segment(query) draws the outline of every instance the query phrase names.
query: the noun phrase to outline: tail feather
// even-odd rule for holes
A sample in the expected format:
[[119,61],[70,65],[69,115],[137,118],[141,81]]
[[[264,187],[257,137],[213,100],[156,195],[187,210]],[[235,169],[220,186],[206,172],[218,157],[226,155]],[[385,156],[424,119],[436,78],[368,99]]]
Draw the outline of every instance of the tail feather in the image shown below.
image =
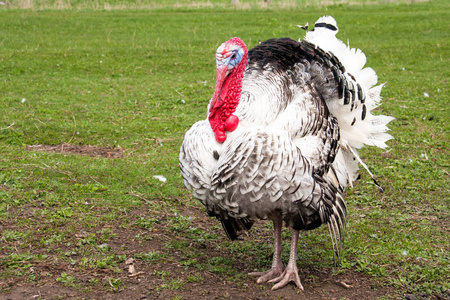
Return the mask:
[[345,234],[344,234],[346,223],[346,205],[344,200],[340,194],[336,194],[336,201],[329,210],[329,216],[327,222],[328,227],[333,248],[334,252],[334,258],[335,264],[338,264],[341,252],[343,246],[344,238]]
[[[385,148],[388,140],[394,138],[385,132],[388,131],[387,124],[395,118],[381,115],[373,115],[372,110],[379,106],[381,98],[380,95],[383,84],[375,86],[378,80],[377,76],[374,70],[368,67],[364,68],[366,61],[366,55],[359,49],[351,48],[335,37],[338,30],[336,23],[333,17],[329,16],[320,17],[316,24],[316,28],[306,34],[305,40],[315,45],[325,51],[331,53],[339,60],[342,65],[343,78],[349,87],[353,87],[357,100],[354,104],[348,105],[343,104],[335,99],[328,101],[327,104],[332,114],[338,119],[341,132],[341,138],[347,141],[349,145],[355,148],[360,148],[365,144]],[[332,27],[336,27],[335,31],[322,24],[329,24]],[[317,28],[318,24],[323,25]]]
[[238,239],[241,234],[242,231],[245,231],[250,230],[254,222],[246,218],[239,218],[239,219],[231,217],[229,217],[225,220],[221,220],[222,226],[229,239],[232,241]]
[[[347,97],[344,89],[344,96],[340,95],[341,99],[327,99],[327,105],[330,111],[338,120],[340,130],[341,142],[341,146],[354,156],[355,160],[359,161],[375,181],[373,175],[359,157],[356,150],[366,145],[374,146],[382,148],[387,148],[386,142],[394,137],[387,133],[388,129],[387,124],[396,118],[389,116],[372,114],[373,110],[379,106],[381,99],[380,94],[384,83],[376,86],[378,79],[374,70],[364,66],[366,62],[366,55],[359,49],[351,48],[335,37],[338,30],[337,24],[333,17],[329,16],[323,16],[316,22],[314,30],[307,32],[305,40],[313,44],[336,57],[342,65],[340,70],[341,74],[339,79],[341,84],[347,92]],[[357,166],[351,161],[347,161],[348,174],[356,174]]]

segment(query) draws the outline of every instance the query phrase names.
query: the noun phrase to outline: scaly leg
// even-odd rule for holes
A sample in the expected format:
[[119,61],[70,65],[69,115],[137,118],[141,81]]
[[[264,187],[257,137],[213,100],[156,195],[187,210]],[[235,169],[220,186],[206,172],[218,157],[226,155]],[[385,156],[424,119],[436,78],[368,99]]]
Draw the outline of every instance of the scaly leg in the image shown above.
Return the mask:
[[294,230],[293,228],[292,233],[292,237],[289,262],[287,266],[283,273],[278,277],[268,281],[272,283],[278,283],[272,287],[272,291],[283,287],[290,282],[293,281],[300,290],[303,290],[303,287],[300,281],[296,261],[297,253],[297,249],[299,234],[299,230]]
[[257,279],[257,283],[261,283],[266,282],[281,275],[284,269],[283,264],[281,260],[281,242],[282,220],[281,215],[278,214],[272,218],[274,226],[274,249],[273,260],[271,269],[265,272],[252,272],[247,275],[254,276],[261,276]]

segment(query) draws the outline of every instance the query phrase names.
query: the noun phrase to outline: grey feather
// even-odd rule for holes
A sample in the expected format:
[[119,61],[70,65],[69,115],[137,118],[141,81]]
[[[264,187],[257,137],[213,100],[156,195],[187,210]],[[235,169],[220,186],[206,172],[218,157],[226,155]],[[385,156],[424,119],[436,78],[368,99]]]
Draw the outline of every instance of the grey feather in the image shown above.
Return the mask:
[[[216,142],[206,121],[202,121],[187,132],[180,153],[180,165],[186,185],[192,187],[210,214],[225,222],[229,220],[248,220],[267,219],[275,212],[280,212],[285,223],[295,229],[313,229],[323,224],[328,224],[336,255],[339,251],[345,224],[346,207],[342,194],[349,180],[346,172],[342,169],[345,164],[336,162],[335,158],[341,150],[338,120],[330,113],[327,103],[331,101],[340,102],[340,87],[344,84],[346,101],[352,104],[360,91],[355,91],[356,83],[350,82],[343,76],[343,67],[337,58],[305,42],[299,46],[306,52],[296,60],[279,68],[269,59],[263,62],[250,58],[244,77],[241,100],[235,113],[240,118],[240,124],[236,130],[229,133],[225,142],[221,145]],[[243,230],[246,226],[237,226],[234,221],[228,227],[232,236],[235,230]],[[266,47],[263,42],[259,47]],[[312,59],[308,53],[315,55]],[[287,43],[298,43],[291,40]]]

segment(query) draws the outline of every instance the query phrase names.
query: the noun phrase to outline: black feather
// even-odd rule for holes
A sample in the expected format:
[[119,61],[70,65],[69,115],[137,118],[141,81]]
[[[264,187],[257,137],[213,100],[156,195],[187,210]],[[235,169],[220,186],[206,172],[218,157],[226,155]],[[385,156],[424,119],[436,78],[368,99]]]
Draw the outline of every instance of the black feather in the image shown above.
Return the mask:
[[365,99],[362,88],[361,87],[359,83],[357,83],[358,95],[358,99],[362,102],[360,103],[364,103]]
[[362,114],[361,119],[364,120],[366,116],[366,106],[364,103],[362,109]]
[[239,219],[228,216],[227,220],[221,219],[222,226],[227,235],[229,239],[233,241],[239,238],[240,232],[246,230],[250,230],[254,222],[250,220],[245,218],[241,218]]
[[218,160],[220,155],[219,154],[215,149],[213,152],[213,156],[215,160]]
[[326,23],[316,23],[315,25],[316,29],[318,26],[319,28],[322,27],[326,28],[333,31],[337,31],[338,30],[334,25]]

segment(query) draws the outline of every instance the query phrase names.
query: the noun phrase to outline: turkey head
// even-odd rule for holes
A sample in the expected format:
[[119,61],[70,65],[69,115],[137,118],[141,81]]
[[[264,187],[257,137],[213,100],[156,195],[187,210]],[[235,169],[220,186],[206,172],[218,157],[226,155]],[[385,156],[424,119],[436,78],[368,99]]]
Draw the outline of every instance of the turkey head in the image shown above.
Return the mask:
[[240,100],[242,88],[242,81],[247,63],[248,59],[248,54],[247,47],[241,39],[235,37],[222,44],[217,50],[216,55],[216,62],[217,66],[216,75],[216,85],[214,93],[209,106],[209,114],[208,118],[217,142],[222,143],[226,140],[226,131],[230,132],[235,130],[238,125],[239,121],[238,117],[233,114]]

